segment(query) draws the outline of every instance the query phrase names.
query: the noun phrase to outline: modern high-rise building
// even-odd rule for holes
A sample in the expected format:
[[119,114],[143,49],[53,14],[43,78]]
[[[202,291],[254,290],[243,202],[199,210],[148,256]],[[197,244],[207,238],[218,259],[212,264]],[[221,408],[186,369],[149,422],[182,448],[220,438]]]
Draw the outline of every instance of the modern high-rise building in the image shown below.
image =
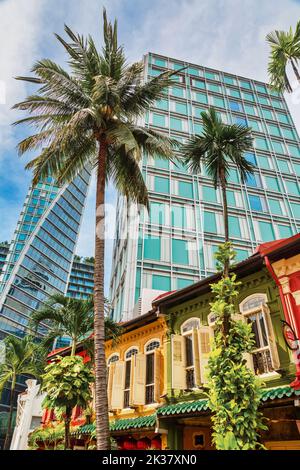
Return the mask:
[[[167,69],[176,70],[182,69],[174,79],[174,84],[145,114],[142,124],[176,138],[179,142],[183,142],[191,136],[202,132],[201,113],[213,105],[224,123],[235,123],[249,126],[253,129],[254,147],[245,157],[256,166],[255,174],[242,185],[236,168],[231,165],[227,195],[229,207],[229,225],[230,235],[239,261],[249,256],[259,243],[291,236],[300,230],[300,143],[298,134],[283,96],[270,90],[266,83],[225,72],[149,53],[144,58],[144,78],[154,77]],[[117,224],[111,281],[111,299],[113,303],[113,318],[127,320],[139,313],[141,298],[148,297],[150,291],[168,291],[180,289],[215,272],[214,252],[224,237],[221,197],[220,191],[215,189],[203,166],[201,174],[191,174],[180,161],[169,162],[159,158],[154,159],[144,154],[142,162],[142,170],[149,190],[150,213],[142,209],[127,229],[127,210],[125,202],[120,198],[117,209]]]
[[[28,321],[33,310],[37,310],[54,291],[66,294],[77,240],[90,178],[90,172],[84,169],[71,184],[58,188],[52,178],[29,189],[6,260],[0,279],[1,288],[0,299],[0,339],[9,334],[23,336],[28,330]],[[46,324],[39,329],[40,335],[45,332]]]
[[67,296],[78,299],[86,299],[93,294],[94,282],[94,258],[82,258],[75,255],[72,266],[69,280],[67,290]]

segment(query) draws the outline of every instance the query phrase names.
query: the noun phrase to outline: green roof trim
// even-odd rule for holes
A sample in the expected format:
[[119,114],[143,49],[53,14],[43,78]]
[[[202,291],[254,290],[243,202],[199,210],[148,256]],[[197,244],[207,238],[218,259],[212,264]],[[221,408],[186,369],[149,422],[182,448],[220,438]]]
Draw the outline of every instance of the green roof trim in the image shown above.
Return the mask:
[[[187,414],[192,412],[196,412],[207,411],[209,408],[207,399],[202,399],[195,401],[191,401],[181,402],[173,404],[163,406],[157,410],[157,416],[172,416],[180,414]],[[295,390],[288,386],[283,387],[278,387],[274,388],[266,389],[262,391],[261,400],[263,403],[269,400],[280,399],[286,397],[296,396],[300,396],[300,390]]]
[[[124,430],[133,429],[152,428],[155,427],[156,421],[156,414],[145,416],[141,416],[136,418],[120,419],[110,423],[110,431],[120,431]],[[71,434],[77,435],[82,434],[92,434],[95,430],[95,424],[90,424],[86,425],[80,426]]]
[[[209,411],[208,403],[208,399],[201,399],[194,401],[187,401],[163,406],[157,410],[157,416],[171,416],[187,414],[198,412],[202,412]],[[121,431],[126,430],[151,428],[155,427],[156,421],[156,414],[145,416],[141,416],[136,418],[120,419],[110,423],[110,431]],[[284,386],[262,390],[261,401],[264,402],[272,400],[295,396],[300,396],[300,390],[295,390],[288,386]],[[95,423],[80,426],[71,434],[76,435],[84,434],[89,435],[95,432]]]

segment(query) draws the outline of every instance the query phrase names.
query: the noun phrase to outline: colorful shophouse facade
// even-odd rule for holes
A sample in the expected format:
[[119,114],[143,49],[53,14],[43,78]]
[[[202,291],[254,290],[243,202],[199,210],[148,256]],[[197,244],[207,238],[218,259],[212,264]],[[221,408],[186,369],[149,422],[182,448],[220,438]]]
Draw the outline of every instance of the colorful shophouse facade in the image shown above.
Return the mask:
[[[154,298],[152,310],[124,324],[124,331],[118,343],[107,341],[106,352],[108,371],[108,395],[111,431],[120,449],[141,449],[145,448],[207,450],[212,449],[210,411],[207,404],[206,390],[207,376],[206,368],[213,341],[215,323],[208,306],[212,300],[210,285],[219,278],[217,274],[186,288]],[[255,337],[255,349],[247,357],[247,362],[262,383],[261,409],[268,420],[268,431],[261,435],[261,440],[268,449],[300,449],[300,390],[295,363],[295,355],[288,347],[283,336],[282,321],[288,322],[299,337],[300,307],[300,234],[288,239],[261,245],[251,257],[232,268],[241,282],[240,294],[236,304],[237,318],[251,323]],[[75,444],[82,446],[91,439],[95,424],[85,424],[77,427],[73,435]]]

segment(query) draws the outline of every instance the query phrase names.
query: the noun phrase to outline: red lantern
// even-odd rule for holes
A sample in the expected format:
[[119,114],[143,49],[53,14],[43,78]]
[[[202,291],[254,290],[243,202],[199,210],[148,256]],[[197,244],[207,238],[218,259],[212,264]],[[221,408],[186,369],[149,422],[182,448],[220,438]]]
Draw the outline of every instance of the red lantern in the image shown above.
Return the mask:
[[143,438],[137,441],[137,447],[135,447],[139,450],[144,450],[148,449],[151,445],[151,443],[150,439],[146,438]]
[[134,450],[138,447],[136,445],[136,441],[137,440],[133,439],[128,438],[130,439],[125,439],[123,443],[123,449],[126,450]]
[[161,437],[157,436],[151,440],[151,448],[159,450],[161,450]]

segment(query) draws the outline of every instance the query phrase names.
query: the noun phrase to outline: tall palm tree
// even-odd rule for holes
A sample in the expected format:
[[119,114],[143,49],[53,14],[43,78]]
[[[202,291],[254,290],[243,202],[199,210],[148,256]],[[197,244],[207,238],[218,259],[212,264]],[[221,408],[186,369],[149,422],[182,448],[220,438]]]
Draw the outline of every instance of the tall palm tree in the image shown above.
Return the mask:
[[70,182],[86,166],[91,164],[97,169],[96,200],[94,314],[95,373],[97,449],[109,449],[109,433],[104,344],[104,218],[105,190],[107,181],[111,179],[119,192],[133,202],[148,206],[148,193],[139,164],[143,152],[168,159],[172,153],[173,141],[166,136],[138,125],[137,120],[172,82],[172,72],[168,71],[144,83],[142,63],[127,64],[123,48],[118,45],[116,20],[113,26],[108,20],[104,9],[104,47],[100,53],[91,37],[86,38],[73,32],[69,27],[65,26],[67,41],[57,34],[56,37],[65,49],[69,57],[68,62],[70,73],[49,59],[40,60],[32,67],[33,77],[20,77],[18,78],[39,86],[37,93],[29,97],[24,101],[15,105],[17,109],[26,111],[31,115],[16,122],[34,125],[38,132],[19,143],[19,154],[41,147],[41,153],[26,166],[33,171],[33,184],[37,184],[39,180],[51,175],[57,178],[58,183]]
[[300,84],[300,75],[298,67],[298,61],[300,58],[300,21],[298,21],[294,33],[291,27],[288,32],[275,30],[267,35],[266,39],[271,48],[268,67],[268,71],[270,80],[270,84],[272,88],[280,92],[286,91],[291,93],[293,90],[290,83],[287,72],[287,68],[288,64],[291,64],[295,75]]
[[[71,298],[58,293],[52,295],[41,309],[34,312],[31,317],[31,325],[36,331],[40,324],[46,322],[49,326],[47,334],[43,339],[42,343],[46,349],[53,346],[54,341],[61,337],[69,337],[71,340],[71,356],[75,355],[76,349],[79,343],[90,350],[92,341],[91,336],[93,331],[94,317],[94,304],[92,296],[86,300]],[[122,331],[121,327],[107,316],[104,321],[105,325],[105,338],[112,338],[116,340]],[[107,310],[108,301],[105,298],[105,310]]]
[[[186,165],[192,172],[201,174],[201,164],[204,164],[208,175],[212,178],[215,188],[220,187],[222,195],[225,238],[226,245],[230,241],[229,236],[228,211],[227,198],[226,191],[230,169],[230,164],[233,164],[240,174],[242,182],[246,181],[248,175],[253,173],[255,167],[243,156],[244,152],[251,150],[253,140],[251,132],[251,128],[241,125],[227,125],[222,122],[214,108],[210,108],[205,112],[201,113],[203,124],[203,130],[202,135],[195,135],[185,144],[181,148]],[[224,336],[229,332],[229,319],[225,318],[223,328]],[[224,277],[228,277],[229,273],[229,259],[224,266]]]
[[0,397],[5,386],[10,388],[10,400],[8,420],[7,431],[4,444],[4,449],[8,449],[10,444],[12,429],[12,420],[14,404],[14,396],[16,388],[17,377],[23,375],[29,375],[38,379],[41,375],[45,364],[46,352],[41,346],[34,342],[33,338],[29,336],[18,338],[14,336],[9,336],[4,339],[5,349],[5,355],[4,362],[0,364]]

